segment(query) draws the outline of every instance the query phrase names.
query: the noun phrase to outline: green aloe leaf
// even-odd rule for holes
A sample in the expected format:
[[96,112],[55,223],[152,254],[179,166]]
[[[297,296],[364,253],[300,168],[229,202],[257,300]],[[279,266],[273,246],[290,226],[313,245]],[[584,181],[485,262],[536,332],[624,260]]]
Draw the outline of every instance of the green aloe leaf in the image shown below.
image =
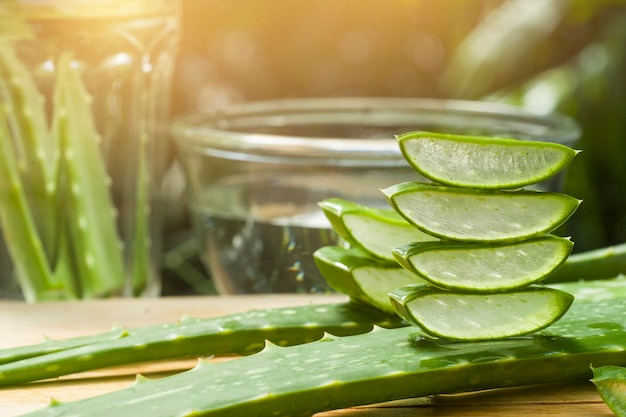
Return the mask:
[[593,378],[591,381],[595,384],[600,395],[617,417],[626,417],[626,368],[615,366],[602,366],[597,368],[592,368],[593,374]]
[[421,242],[408,244],[395,248],[393,252],[400,264],[408,270],[422,277],[437,287],[452,290],[470,292],[501,292],[524,287],[541,281],[565,262],[573,247],[571,240],[550,235],[508,244],[471,244],[444,242]]
[[60,171],[64,198],[63,203],[69,230],[73,262],[80,280],[81,296],[85,298],[100,297],[120,292],[124,278],[124,262],[122,256],[122,244],[117,233],[116,218],[117,214],[109,192],[108,175],[105,169],[99,147],[99,136],[95,127],[90,106],[91,102],[90,97],[85,89],[78,69],[72,65],[71,55],[63,55],[57,63],[57,79],[54,99],[53,133],[61,148]]
[[118,328],[103,334],[57,341],[47,341],[41,344],[0,350],[0,386],[6,386],[112,366],[173,358],[239,354],[248,355],[261,350],[266,340],[278,345],[291,345],[309,342],[320,339],[326,331],[340,336],[369,332],[375,325],[385,327],[397,327],[406,325],[395,315],[390,315],[360,303],[336,303],[250,311],[211,318],[183,318],[177,322],[132,329]]
[[452,186],[487,189],[512,189],[534,184],[554,176],[568,165],[578,152],[564,145],[548,142],[516,140],[516,139],[458,135],[442,134],[427,132],[411,132],[398,136],[398,142],[405,159],[423,176],[438,183]]
[[36,231],[52,270],[57,259],[57,241],[60,230],[55,199],[57,154],[56,144],[49,134],[44,100],[30,72],[22,63],[16,53],[14,41],[0,38],[0,99],[2,103],[10,139],[13,144],[13,151],[9,156],[15,160],[27,202],[30,215],[35,223]]
[[545,282],[555,283],[582,280],[586,280],[609,279],[617,276],[626,274],[626,243],[582,252],[575,253],[569,256],[564,264],[553,273],[547,277]]
[[565,317],[543,333],[530,336],[478,342],[456,342],[432,339],[415,328],[379,329],[366,334],[344,337],[327,335],[316,342],[295,346],[280,348],[270,344],[258,354],[220,363],[201,361],[194,370],[155,380],[139,379],[135,385],[115,392],[71,403],[54,402],[50,407],[26,415],[30,417],[58,417],[71,415],[77,417],[116,417],[123,415],[161,417],[203,416],[226,417],[251,415],[266,417],[279,415],[310,416],[317,412],[391,400],[474,390],[573,380],[591,377],[590,364],[605,365],[611,363],[620,366],[626,364],[623,345],[626,334],[626,295],[622,279],[616,286],[604,289],[607,282],[587,283]]
[[0,223],[15,270],[25,296],[29,300],[42,300],[71,299],[76,297],[75,289],[71,280],[71,275],[56,275],[50,266],[31,211],[18,168],[10,131],[0,110]]

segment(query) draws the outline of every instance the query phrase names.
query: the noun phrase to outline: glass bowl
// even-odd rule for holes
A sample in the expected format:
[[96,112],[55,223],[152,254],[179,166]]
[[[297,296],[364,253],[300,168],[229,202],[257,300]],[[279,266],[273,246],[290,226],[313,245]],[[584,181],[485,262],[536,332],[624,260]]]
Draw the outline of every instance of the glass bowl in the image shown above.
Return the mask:
[[[194,228],[202,259],[221,294],[323,292],[332,291],[317,270],[312,255],[320,246],[340,244],[317,203],[324,198],[337,197],[372,206],[389,207],[380,189],[400,182],[423,180],[402,157],[394,135],[413,130],[509,137],[525,140],[542,140],[573,146],[580,134],[577,124],[566,116],[529,114],[517,108],[496,103],[406,98],[316,98],[275,100],[227,106],[210,113],[189,115],[177,120],[173,127],[181,164],[185,173]],[[545,190],[558,190],[559,176],[535,187]]]

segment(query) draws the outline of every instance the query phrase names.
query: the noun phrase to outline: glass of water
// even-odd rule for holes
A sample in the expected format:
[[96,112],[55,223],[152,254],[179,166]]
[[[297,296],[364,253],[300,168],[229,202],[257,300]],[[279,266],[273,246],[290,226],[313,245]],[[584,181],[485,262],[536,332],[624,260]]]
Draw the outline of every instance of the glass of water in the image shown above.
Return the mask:
[[[187,181],[191,214],[201,256],[219,292],[225,294],[247,293],[316,292],[332,291],[314,266],[313,253],[321,246],[340,244],[317,203],[325,198],[339,197],[370,206],[389,207],[380,189],[400,182],[425,180],[411,168],[401,155],[394,136],[407,131],[421,130],[446,133],[475,134],[557,142],[572,146],[579,136],[578,126],[571,120],[559,115],[541,116],[527,113],[517,108],[494,103],[423,99],[383,98],[322,98],[318,99],[289,99],[233,105],[205,114],[191,115],[177,120],[173,129]],[[539,189],[559,189],[559,176],[547,183],[539,184]]]

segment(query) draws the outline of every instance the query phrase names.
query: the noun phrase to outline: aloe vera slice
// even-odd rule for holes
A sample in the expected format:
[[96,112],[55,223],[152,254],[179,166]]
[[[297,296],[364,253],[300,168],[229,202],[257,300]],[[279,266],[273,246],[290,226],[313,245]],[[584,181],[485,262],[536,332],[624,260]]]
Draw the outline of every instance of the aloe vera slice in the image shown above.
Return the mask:
[[524,141],[515,139],[441,134],[426,132],[411,132],[398,136],[399,147],[405,158],[420,174],[438,183],[461,187],[488,189],[506,189],[517,188],[540,182],[553,176],[566,167],[579,151],[560,144],[535,141]]
[[423,277],[435,286],[446,289],[477,293],[482,292],[500,292],[524,287],[539,282],[565,262],[573,247],[572,240],[551,235],[547,235],[536,238],[507,244],[493,244],[489,243],[475,244],[440,242],[426,242],[412,243],[395,248],[393,252],[401,266],[410,271]]
[[413,283],[425,283],[425,281],[412,273],[400,267],[395,263],[386,263],[369,257],[359,250],[349,249],[333,246],[326,246],[317,250],[314,254],[316,265],[322,275],[330,286],[337,291],[392,314],[396,313],[387,294],[393,289]]
[[626,417],[626,368],[615,366],[602,366],[597,368],[592,368],[593,374],[593,379],[591,380],[595,385],[601,397],[617,417]]
[[371,256],[395,263],[395,259],[391,252],[394,247],[410,242],[421,241],[433,241],[437,238],[422,232],[409,223],[396,212],[390,209],[382,209],[364,206],[350,201],[337,198],[325,199],[319,204],[330,222],[334,231],[352,246],[360,249]]
[[415,284],[395,289],[389,293],[398,315],[407,321],[415,324],[431,335],[452,340],[492,340],[529,334],[547,327],[557,321],[569,309],[574,297],[566,292],[550,288],[530,287],[509,292],[490,294],[472,294],[442,290],[429,286]]
[[525,191],[490,191],[439,186],[410,182],[395,185],[382,190],[388,199],[391,206],[408,221],[420,229],[439,238],[462,241],[485,242],[510,242],[532,238],[552,231],[561,225],[575,212],[581,201],[565,194],[547,192]]

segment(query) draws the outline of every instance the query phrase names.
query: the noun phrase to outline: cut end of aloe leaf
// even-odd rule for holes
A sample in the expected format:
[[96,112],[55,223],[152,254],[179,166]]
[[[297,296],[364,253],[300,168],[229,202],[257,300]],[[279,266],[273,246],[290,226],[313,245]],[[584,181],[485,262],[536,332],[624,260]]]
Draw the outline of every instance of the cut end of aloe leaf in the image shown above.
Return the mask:
[[529,287],[519,290],[494,294],[470,294],[437,289],[430,286],[412,285],[390,291],[390,297],[398,315],[408,322],[419,326],[428,334],[446,339],[470,341],[499,339],[530,334],[545,328],[559,320],[567,311],[571,305],[574,297],[568,293],[555,289],[539,287]]
[[318,203],[321,207],[336,233],[352,246],[358,248],[373,257],[390,262],[396,262],[391,250],[397,246],[416,241],[432,241],[438,239],[422,232],[409,223],[396,212],[390,209],[382,209],[364,206],[347,200],[332,198]]
[[531,141],[503,138],[442,134],[427,132],[410,132],[397,137],[401,151],[410,165],[425,177],[435,182],[451,186],[488,189],[509,189],[522,187],[540,182],[553,176],[566,167],[578,152],[564,145],[549,142]]
[[577,209],[581,201],[565,194],[546,192],[524,191],[490,191],[439,186],[412,182],[397,184],[382,190],[392,207],[408,221],[423,231],[439,238],[467,242],[513,242],[543,235],[552,231],[564,223]]
[[443,242],[412,243],[395,248],[393,252],[399,263],[410,271],[423,277],[432,284],[440,288],[473,293],[502,292],[524,287],[541,281],[565,262],[573,247],[573,242],[567,238],[563,238],[551,235],[546,235],[541,237],[508,244],[482,244]]
[[318,249],[314,254],[314,259],[320,272],[330,286],[335,290],[391,314],[396,314],[388,294],[393,289],[415,283],[425,283],[422,279],[393,263],[382,262],[369,257],[358,249],[349,249],[333,246],[328,246]]

